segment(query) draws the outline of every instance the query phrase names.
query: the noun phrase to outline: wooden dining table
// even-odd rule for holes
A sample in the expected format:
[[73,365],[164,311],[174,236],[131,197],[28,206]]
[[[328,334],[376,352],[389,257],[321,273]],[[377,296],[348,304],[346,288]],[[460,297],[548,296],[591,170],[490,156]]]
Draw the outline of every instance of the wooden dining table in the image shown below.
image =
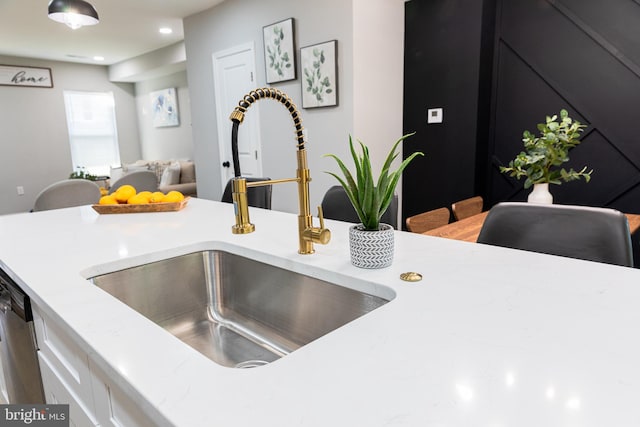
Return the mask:
[[[481,229],[488,212],[486,211],[481,213],[422,233],[424,235],[440,237],[470,242],[476,242]],[[625,213],[629,224],[630,234],[635,234],[640,228],[640,214]]]

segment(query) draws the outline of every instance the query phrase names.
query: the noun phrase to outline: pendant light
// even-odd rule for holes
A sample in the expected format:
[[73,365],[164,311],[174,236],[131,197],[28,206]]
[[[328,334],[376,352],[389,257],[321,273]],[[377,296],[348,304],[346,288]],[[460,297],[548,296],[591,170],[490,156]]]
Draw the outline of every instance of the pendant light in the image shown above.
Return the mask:
[[82,0],[51,0],[48,6],[48,14],[49,18],[57,22],[64,23],[74,30],[83,26],[94,25],[99,22],[99,18],[97,12],[91,4]]

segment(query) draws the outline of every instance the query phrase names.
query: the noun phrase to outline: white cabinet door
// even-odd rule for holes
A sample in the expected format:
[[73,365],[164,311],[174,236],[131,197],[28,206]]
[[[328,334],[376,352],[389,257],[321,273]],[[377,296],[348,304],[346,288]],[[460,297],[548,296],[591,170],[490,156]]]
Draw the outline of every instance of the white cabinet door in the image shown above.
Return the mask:
[[100,426],[105,427],[148,427],[170,425],[165,421],[152,420],[150,415],[143,411],[144,404],[135,401],[118,387],[114,383],[88,356],[78,343],[71,339],[71,335],[39,310],[33,306],[34,322],[39,349],[38,356],[42,373],[46,402],[53,403],[70,404],[71,425],[78,427]]
[[52,404],[69,404],[70,426],[81,427],[94,427],[98,425],[91,415],[91,411],[83,405],[83,399],[72,392],[70,387],[61,380],[61,376],[57,374],[52,365],[43,354],[39,351],[39,362],[42,376],[46,402]]
[[39,349],[38,358],[42,376],[46,403],[70,404],[70,419],[78,426],[93,426],[98,424],[94,415],[94,402],[88,356],[76,343],[72,341],[66,332],[33,305],[32,307],[36,337]]
[[90,409],[94,407],[92,394],[88,355],[79,345],[74,342],[64,330],[34,306],[33,308],[34,322],[39,352],[43,354],[60,379],[68,386],[75,395],[83,398],[85,406]]
[[164,426],[169,424],[158,419],[152,419],[152,414],[148,413],[143,410],[143,405],[135,401],[112,382],[103,371],[90,360],[90,368],[92,373],[93,389],[96,405],[96,416],[100,426],[107,427],[147,427]]

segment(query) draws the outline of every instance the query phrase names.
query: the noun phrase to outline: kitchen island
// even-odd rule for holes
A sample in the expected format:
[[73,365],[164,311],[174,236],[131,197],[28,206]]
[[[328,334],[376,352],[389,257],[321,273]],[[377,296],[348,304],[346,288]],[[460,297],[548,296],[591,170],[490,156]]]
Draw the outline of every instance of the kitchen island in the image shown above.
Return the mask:
[[[380,270],[361,270],[349,264],[347,223],[326,220],[333,239],[327,246],[317,245],[313,255],[298,255],[296,215],[251,208],[251,218],[257,229],[251,235],[232,235],[233,205],[194,199],[180,212],[99,215],[88,206],[0,217],[0,266],[29,294],[43,323],[41,348],[58,336],[71,355],[87,365],[90,381],[76,390],[88,422],[104,425],[215,426],[605,426],[640,426],[640,366],[640,347],[634,338],[640,321],[640,270],[401,232],[397,232],[394,265]],[[392,301],[268,365],[250,369],[233,369],[216,364],[88,281],[89,277],[172,257],[209,249],[219,249],[375,295],[385,294]],[[423,280],[415,283],[400,281],[401,272],[421,272]],[[73,375],[81,379],[83,367]],[[55,362],[48,376],[57,372]]]

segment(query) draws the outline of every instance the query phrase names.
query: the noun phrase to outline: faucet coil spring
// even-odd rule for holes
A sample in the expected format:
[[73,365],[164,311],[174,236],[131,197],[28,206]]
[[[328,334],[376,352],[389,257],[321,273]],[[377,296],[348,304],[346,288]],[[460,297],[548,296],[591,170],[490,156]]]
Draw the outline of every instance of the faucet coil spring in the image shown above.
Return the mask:
[[286,107],[292,117],[295,128],[296,139],[298,149],[304,149],[305,144],[303,131],[302,120],[295,104],[289,96],[277,89],[273,88],[259,88],[248,92],[238,104],[230,115],[230,119],[235,123],[243,123],[244,115],[249,107],[258,100],[266,98],[278,101]]

